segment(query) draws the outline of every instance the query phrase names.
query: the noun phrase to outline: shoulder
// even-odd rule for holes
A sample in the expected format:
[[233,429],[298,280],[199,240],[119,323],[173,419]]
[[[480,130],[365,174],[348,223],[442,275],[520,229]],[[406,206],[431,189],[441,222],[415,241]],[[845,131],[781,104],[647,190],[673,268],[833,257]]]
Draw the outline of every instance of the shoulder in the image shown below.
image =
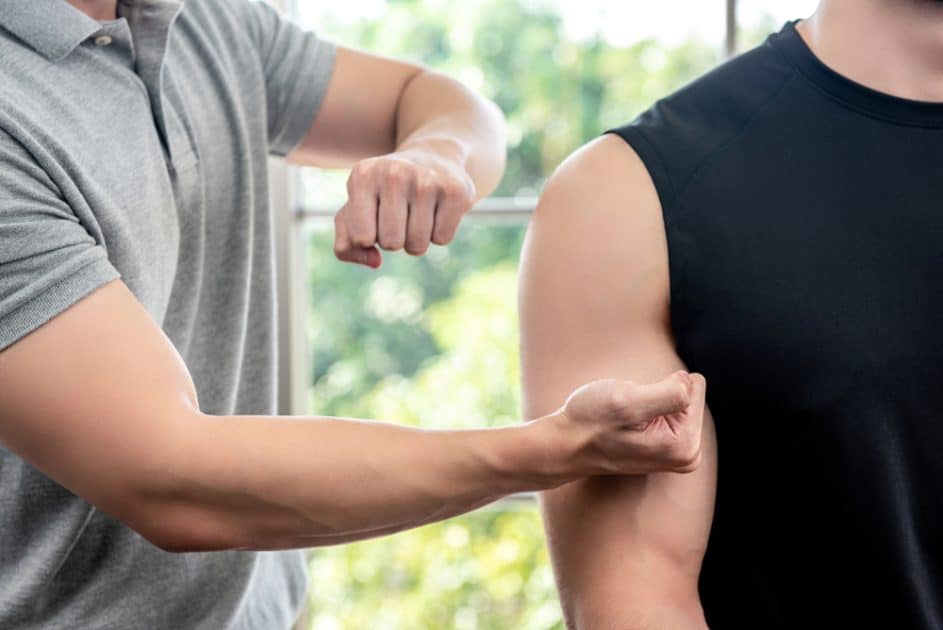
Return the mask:
[[231,36],[259,38],[262,32],[273,28],[286,19],[280,11],[264,0],[190,0],[184,3],[184,9],[180,17],[185,21],[219,29]]
[[219,39],[219,44],[229,46],[242,46],[247,39],[255,43],[259,38],[259,30],[269,22],[275,22],[279,17],[277,10],[266,3],[254,0],[190,0],[184,3],[184,7],[178,19],[178,27],[182,26],[202,38]]
[[702,165],[718,152],[724,149],[749,128],[751,122],[781,96],[796,74],[795,69],[771,40],[721,65],[673,93],[660,100],[630,123],[612,130],[614,134],[632,146],[651,174],[663,203],[668,206],[682,190],[688,179]]
[[541,197],[536,213],[538,218],[560,222],[593,220],[624,220],[627,208],[640,209],[657,208],[658,201],[651,178],[645,164],[634,149],[612,134],[607,134],[588,143],[576,151],[563,162],[550,177]]
[[532,220],[522,260],[523,275],[530,281],[529,297],[564,292],[580,304],[584,317],[592,310],[601,318],[605,312],[619,320],[629,311],[661,316],[668,299],[667,249],[660,205],[654,186],[642,161],[630,147],[614,136],[608,135],[595,140],[578,150],[559,167],[546,186]]

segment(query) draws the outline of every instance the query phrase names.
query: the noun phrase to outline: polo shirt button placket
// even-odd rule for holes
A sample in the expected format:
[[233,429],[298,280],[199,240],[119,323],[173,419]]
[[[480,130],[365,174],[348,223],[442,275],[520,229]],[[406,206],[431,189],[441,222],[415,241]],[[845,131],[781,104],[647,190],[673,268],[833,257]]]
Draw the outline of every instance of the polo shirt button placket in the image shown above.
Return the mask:
[[101,47],[109,46],[113,42],[113,38],[105,33],[94,38],[94,42],[96,46]]

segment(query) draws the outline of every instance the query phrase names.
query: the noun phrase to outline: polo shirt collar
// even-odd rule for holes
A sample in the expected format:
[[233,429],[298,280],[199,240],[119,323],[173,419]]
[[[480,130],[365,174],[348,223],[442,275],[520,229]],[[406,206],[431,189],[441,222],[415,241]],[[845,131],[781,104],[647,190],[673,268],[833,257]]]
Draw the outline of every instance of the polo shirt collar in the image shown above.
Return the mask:
[[33,0],[26,2],[19,0],[0,0],[0,26],[14,34],[23,42],[50,61],[58,61],[65,57],[82,42],[101,29],[101,25],[90,17],[63,0]]
[[[0,0],[0,27],[9,31],[26,44],[50,61],[56,62],[66,57],[84,41],[101,30],[101,24],[64,0]],[[138,8],[171,5],[179,11],[181,0],[119,0],[119,4]]]

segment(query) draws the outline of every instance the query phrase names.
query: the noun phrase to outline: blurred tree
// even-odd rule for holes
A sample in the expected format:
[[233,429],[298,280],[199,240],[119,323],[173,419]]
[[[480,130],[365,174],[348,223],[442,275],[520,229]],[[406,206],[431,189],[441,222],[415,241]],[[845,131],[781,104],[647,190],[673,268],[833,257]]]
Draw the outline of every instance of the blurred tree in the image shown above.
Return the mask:
[[[507,423],[519,417],[515,272],[524,226],[478,222],[467,219],[455,243],[446,248],[433,248],[424,259],[389,254],[380,273],[335,262],[328,230],[312,229],[309,253],[313,352],[312,411],[323,414],[374,418],[425,426],[473,426]],[[329,19],[319,30],[340,42],[385,54],[408,57],[453,74],[495,100],[507,114],[510,130],[508,171],[498,195],[536,194],[548,173],[573,149],[610,127],[625,123],[653,101],[716,63],[720,47],[693,40],[669,48],[652,39],[618,49],[599,38],[576,42],[568,39],[558,14],[538,0],[388,0],[381,18],[350,23]],[[508,511],[493,509],[388,538],[313,553],[311,599],[316,614],[312,630],[545,629],[563,628],[538,516],[532,506]],[[302,203],[325,203],[324,189],[342,191],[343,178],[307,173]]]

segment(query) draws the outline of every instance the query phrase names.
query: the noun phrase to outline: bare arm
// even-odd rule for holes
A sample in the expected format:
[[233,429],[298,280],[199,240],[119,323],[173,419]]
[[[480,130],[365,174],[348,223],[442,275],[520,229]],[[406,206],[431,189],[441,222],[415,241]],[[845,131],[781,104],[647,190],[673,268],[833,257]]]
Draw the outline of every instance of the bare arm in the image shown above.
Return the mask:
[[[657,194],[641,161],[623,141],[612,136],[599,139],[573,156],[552,178],[537,210],[526,242],[522,270],[521,303],[525,417],[537,417],[556,407],[579,382],[606,376],[650,383],[683,366],[675,352],[668,319],[668,276],[666,242]],[[601,477],[575,482],[543,494],[542,500],[550,547],[569,626],[579,630],[629,630],[705,628],[696,583],[712,517],[716,467],[716,450],[712,419],[705,409],[700,467],[688,474],[662,473],[643,476]]]
[[452,78],[418,65],[341,47],[338,51],[333,74],[325,99],[314,122],[300,145],[289,157],[291,161],[305,165],[324,167],[349,167],[364,159],[410,148],[428,147],[446,153],[466,168],[481,198],[493,190],[502,175],[505,157],[503,117],[497,107]]
[[[115,280],[0,353],[0,441],[38,469],[167,550],[264,549],[325,545],[385,534],[460,514],[512,492],[549,488],[586,475],[625,470],[672,469],[690,464],[670,437],[645,431],[645,417],[671,412],[684,413],[692,397],[677,375],[645,388],[617,382],[592,383],[573,396],[569,404],[537,421],[504,429],[461,431],[424,431],[387,424],[331,418],[219,417],[201,413],[188,371],[166,337],[122,283]],[[630,401],[622,393],[628,386],[634,394]]]
[[505,162],[505,134],[503,118],[497,107],[451,78],[410,63],[388,59],[340,47],[325,101],[301,145],[288,158],[299,165],[353,167],[349,185],[350,200],[338,214],[339,232],[336,248],[340,259],[376,267],[382,263],[378,248],[394,251],[405,248],[410,254],[421,255],[431,243],[443,245],[451,241],[462,217],[472,204],[492,192],[503,174]]

